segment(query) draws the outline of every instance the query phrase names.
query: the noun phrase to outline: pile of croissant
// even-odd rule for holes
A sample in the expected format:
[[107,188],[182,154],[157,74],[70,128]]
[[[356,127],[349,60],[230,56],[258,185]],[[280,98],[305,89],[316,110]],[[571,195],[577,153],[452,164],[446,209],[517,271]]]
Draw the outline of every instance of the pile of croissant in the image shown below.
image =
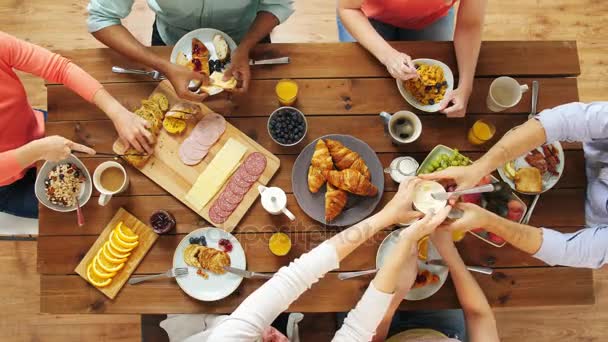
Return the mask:
[[308,172],[308,184],[309,190],[313,193],[317,193],[327,181],[327,190],[325,196],[325,222],[332,222],[337,216],[341,214],[347,202],[348,197],[347,193],[362,196],[368,196],[372,197],[376,195],[378,191],[377,187],[370,182],[371,174],[365,162],[359,154],[344,146],[341,142],[330,139],[319,139],[316,144]]

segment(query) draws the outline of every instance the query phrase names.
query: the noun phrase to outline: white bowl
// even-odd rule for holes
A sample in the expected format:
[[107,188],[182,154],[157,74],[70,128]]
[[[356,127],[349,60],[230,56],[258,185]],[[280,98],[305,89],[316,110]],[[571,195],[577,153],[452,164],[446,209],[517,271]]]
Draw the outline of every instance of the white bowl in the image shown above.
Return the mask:
[[79,196],[79,201],[81,208],[87,203],[91,196],[92,192],[92,182],[90,174],[85,165],[75,156],[72,153],[67,159],[57,162],[46,161],[38,171],[35,186],[35,195],[42,204],[52,210],[59,212],[69,212],[77,210],[76,206],[63,206],[54,204],[49,201],[46,195],[44,180],[45,180],[52,168],[59,164],[69,162],[74,164],[78,167],[85,177],[85,180],[81,187],[81,190]]
[[[283,106],[278,108],[274,111],[271,114],[267,122],[267,132],[273,141],[279,145],[287,147],[294,146],[298,144],[306,137],[308,126],[306,117],[303,112],[298,109],[294,107],[287,106]],[[274,138],[271,133],[270,128],[270,124],[271,120],[275,114],[276,115],[279,111],[287,109],[295,111],[300,115],[301,115],[304,120],[304,132],[301,138],[297,141],[291,144],[287,144],[281,143]]]
[[[440,107],[438,102],[432,105],[424,105],[414,98],[414,96],[407,91],[403,85],[403,81],[397,79],[396,82],[400,93],[407,102],[414,107],[420,110],[427,112],[438,112]],[[443,70],[445,79],[447,83],[446,95],[454,89],[454,77],[452,72],[448,66],[442,62],[432,59],[420,58],[422,59],[416,59],[412,61],[414,64],[418,63],[432,65],[436,65],[440,66]]]

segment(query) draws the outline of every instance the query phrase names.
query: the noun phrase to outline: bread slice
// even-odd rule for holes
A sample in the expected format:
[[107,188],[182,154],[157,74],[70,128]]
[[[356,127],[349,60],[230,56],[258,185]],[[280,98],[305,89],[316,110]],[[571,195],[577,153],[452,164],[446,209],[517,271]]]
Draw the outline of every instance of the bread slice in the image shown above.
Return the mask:
[[212,42],[215,48],[217,56],[218,59],[223,62],[230,57],[230,49],[227,42],[226,41],[222,35],[218,34],[217,34],[213,37]]
[[540,170],[534,167],[524,167],[517,170],[514,178],[517,192],[518,191],[529,193],[540,193],[542,190],[542,179]]

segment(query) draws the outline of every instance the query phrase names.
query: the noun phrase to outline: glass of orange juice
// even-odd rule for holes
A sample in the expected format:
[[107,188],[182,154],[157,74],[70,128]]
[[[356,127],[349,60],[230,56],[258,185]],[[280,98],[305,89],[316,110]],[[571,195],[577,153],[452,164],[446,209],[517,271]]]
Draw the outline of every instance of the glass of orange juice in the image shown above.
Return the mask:
[[275,91],[277,96],[280,104],[284,106],[290,106],[294,104],[297,98],[298,90],[298,86],[296,82],[292,80],[288,79],[282,79],[276,84]]
[[470,129],[468,133],[468,140],[471,144],[478,145],[484,144],[488,141],[494,136],[496,129],[494,125],[490,123],[483,120],[477,120]]

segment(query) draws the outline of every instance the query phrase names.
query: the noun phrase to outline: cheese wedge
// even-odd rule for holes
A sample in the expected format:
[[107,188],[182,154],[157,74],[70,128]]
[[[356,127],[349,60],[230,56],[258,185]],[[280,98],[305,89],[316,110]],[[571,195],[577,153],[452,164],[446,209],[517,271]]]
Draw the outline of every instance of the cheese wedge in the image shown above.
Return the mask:
[[247,151],[246,147],[231,137],[224,145],[205,169],[199,176],[185,197],[187,201],[193,205],[196,211],[200,211],[214,197],[237,167],[240,161]]

